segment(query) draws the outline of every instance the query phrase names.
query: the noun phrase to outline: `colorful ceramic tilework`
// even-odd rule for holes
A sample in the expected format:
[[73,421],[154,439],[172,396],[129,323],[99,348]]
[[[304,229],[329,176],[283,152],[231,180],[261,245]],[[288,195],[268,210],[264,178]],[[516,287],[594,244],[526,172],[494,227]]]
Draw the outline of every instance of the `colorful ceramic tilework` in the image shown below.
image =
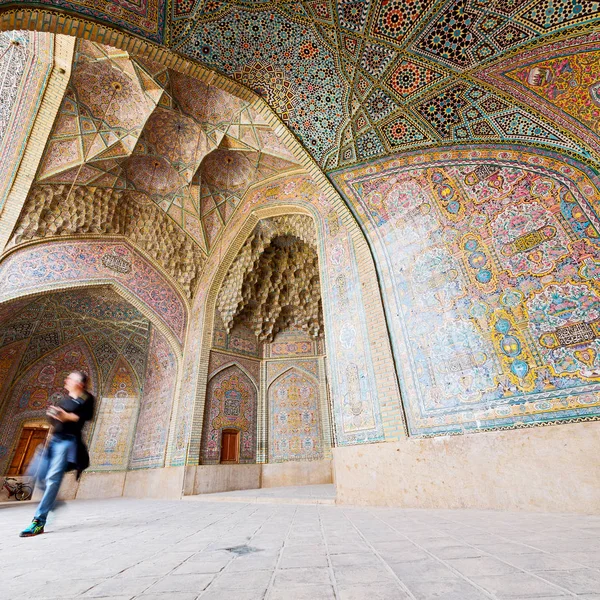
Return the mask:
[[[178,51],[246,84],[269,103],[326,171],[404,149],[459,141],[447,132],[429,129],[430,117],[414,109],[411,100],[429,92],[442,111],[463,112],[461,119],[473,123],[463,131],[468,141],[511,143],[516,132],[530,145],[561,148],[590,162],[599,160],[588,147],[573,140],[567,123],[564,128],[539,114],[535,101],[520,107],[505,96],[506,107],[513,117],[499,119],[495,108],[489,113],[482,104],[462,110],[462,92],[456,95],[435,91],[436,86],[445,81],[454,89],[468,89],[470,81],[461,74],[513,52],[526,45],[541,45],[574,28],[591,29],[600,12],[598,2],[578,3],[571,0],[493,0],[486,2],[471,0],[442,0],[300,1],[293,4],[274,1],[249,4],[241,0],[195,3],[184,0],[174,0],[172,14],[172,45]],[[352,130],[360,107],[369,118]],[[392,135],[386,119],[400,124],[404,118],[406,127],[397,127]]]
[[177,412],[174,416],[175,420],[175,437],[170,457],[170,466],[180,466],[186,464],[192,429],[191,425],[194,411],[198,381],[200,351],[202,339],[202,322],[204,315],[202,294],[196,299],[192,310],[187,338]]
[[318,383],[299,371],[292,369],[281,376],[271,384],[268,394],[269,430],[269,462],[281,462],[291,460],[312,460],[322,458],[323,445],[319,411],[319,394]]
[[[338,217],[333,206],[324,196],[312,179],[306,176],[296,176],[288,179],[259,186],[244,198],[244,202],[233,216],[223,239],[224,247],[232,242],[250,212],[260,207],[292,204],[306,208],[315,216],[318,234],[323,236],[319,252],[319,263],[325,321],[332,324],[325,331],[327,348],[336,348],[336,352],[327,355],[331,374],[332,407],[336,424],[337,444],[342,445],[383,440],[383,431],[368,328],[363,305],[362,288],[352,240],[348,231]],[[210,282],[220,264],[220,256],[214,252],[208,259],[193,310],[198,319],[197,329],[190,328],[190,339],[200,340],[202,335],[201,313]],[[186,364],[190,374],[188,385],[195,391],[197,370],[191,354],[186,356]],[[186,392],[186,397],[193,402],[195,398],[194,392]],[[183,423],[183,415],[177,418]]]
[[[62,206],[76,204],[77,194],[90,197],[83,207],[70,206],[71,225],[74,212],[85,214],[77,230],[69,233],[86,233],[86,226],[95,219],[90,213],[102,212],[102,230],[92,225],[92,232],[122,233],[142,244],[143,249],[152,250],[155,241],[169,248],[171,257],[158,253],[152,256],[167,269],[174,269],[176,278],[191,294],[196,282],[187,267],[174,268],[174,260],[201,263],[250,185],[293,166],[295,158],[249,102],[150,60],[134,57],[105,45],[79,40],[75,47],[72,74],[37,174],[37,183],[67,185],[70,191]],[[155,223],[155,232],[139,225],[135,215],[158,207],[165,218]],[[134,201],[129,209],[135,211],[128,224],[126,200]],[[44,234],[56,233],[51,226]],[[103,207],[94,206],[92,198]],[[109,198],[117,199],[116,207]]]
[[532,49],[496,63],[479,71],[478,77],[529,104],[534,104],[540,112],[559,123],[572,128],[582,140],[597,151],[600,151],[600,74],[600,34],[594,33]]
[[[301,138],[304,144],[319,161],[334,147],[335,139],[330,134],[337,131],[344,117],[343,99],[347,91],[347,84],[342,78],[332,50],[308,27],[269,7],[259,11],[232,6],[217,17],[196,13],[197,19],[190,23],[186,20],[175,20],[173,24],[173,45],[176,50],[209,66],[222,71],[258,92]],[[176,15],[185,12],[175,7]]]
[[310,374],[316,379],[318,379],[318,365],[317,361],[313,359],[314,360],[300,360],[268,361],[267,366],[267,380],[268,386],[280,375],[291,368],[302,371],[305,371]]
[[173,332],[179,341],[183,340],[186,324],[186,307],[181,297],[160,273],[138,253],[124,243],[108,241],[73,241],[69,242],[51,242],[18,250],[5,259],[0,266],[0,301],[15,295],[74,282],[81,284],[93,282],[118,282],[152,310]]
[[221,438],[223,429],[235,429],[240,432],[239,463],[253,463],[256,459],[257,388],[243,371],[234,364],[217,373],[208,384],[201,455],[203,464],[219,463],[221,459]]
[[130,469],[164,467],[166,448],[175,391],[174,384],[177,380],[177,362],[173,350],[163,335],[153,327],[149,349],[145,381],[130,463]]
[[[106,0],[100,3],[93,0],[31,0],[28,5],[46,9],[51,8],[58,9],[65,12],[103,23],[107,25],[121,29],[126,32],[159,43],[164,42],[165,37],[167,10],[167,0],[137,0],[133,2],[126,2],[122,0]],[[9,0],[0,0],[0,6],[14,4]]]
[[308,356],[317,354],[317,341],[301,330],[296,330],[290,327],[287,331],[279,332],[272,343],[265,348],[265,355],[271,357]]
[[260,379],[260,361],[238,356],[233,356],[230,354],[225,354],[212,350],[210,354],[209,371],[209,378],[218,371],[222,370],[225,365],[234,364],[241,366],[254,382],[257,387],[258,387]]
[[[399,149],[420,148],[430,145],[427,119],[414,112],[408,99],[430,91],[443,80],[460,87],[471,83],[471,71],[521,50],[561,40],[575,32],[592,32],[600,14],[600,6],[597,1],[578,2],[574,0],[430,0],[300,0],[294,3],[271,0],[250,3],[244,0],[197,1],[187,0],[141,0],[135,4],[112,0],[101,5],[91,0],[35,0],[32,6],[42,6],[106,23],[154,42],[168,43],[169,48],[243,83],[267,101],[324,169],[329,171],[373,157],[388,155]],[[523,107],[505,96],[514,111],[552,134],[553,145],[533,127],[523,133],[529,145],[562,147],[556,140],[570,139],[563,149],[591,164],[598,162],[598,153],[587,147],[572,149],[571,122],[557,123],[541,115],[535,102]],[[193,236],[204,233],[206,243],[214,241],[215,230],[220,228],[219,216],[215,213],[200,226],[180,195],[177,202],[170,202],[170,215]],[[497,121],[483,110],[478,128],[494,143],[511,144],[511,133],[495,127]],[[414,126],[407,129],[406,137],[391,143],[381,121],[389,116],[396,121],[403,117]],[[359,113],[371,115],[359,132],[351,130]],[[173,106],[167,95],[161,101],[167,109]],[[209,191],[205,192],[219,203],[224,198]],[[451,140],[433,135],[435,142],[446,143]],[[230,202],[222,202],[222,212],[232,208]],[[155,161],[139,156],[146,167]],[[186,226],[185,212],[192,223]],[[478,135],[471,141],[484,142]],[[415,130],[425,134],[415,138]]]
[[139,407],[140,387],[136,377],[131,368],[124,359],[120,359],[116,364],[104,391],[96,413],[93,437],[90,446],[90,461],[92,470],[106,470],[127,469],[131,448]]
[[595,281],[600,269],[600,232],[598,179],[551,156],[488,149],[477,151],[450,151],[385,162],[336,174],[336,182],[367,227],[376,255],[395,352],[410,432],[416,435],[445,433],[600,417],[600,298]]

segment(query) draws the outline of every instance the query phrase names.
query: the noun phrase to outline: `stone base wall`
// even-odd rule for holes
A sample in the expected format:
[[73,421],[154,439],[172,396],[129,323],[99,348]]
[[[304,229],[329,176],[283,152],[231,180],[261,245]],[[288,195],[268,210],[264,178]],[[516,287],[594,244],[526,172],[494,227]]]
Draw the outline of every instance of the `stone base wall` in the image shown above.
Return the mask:
[[184,495],[191,495],[260,488],[307,485],[332,483],[333,479],[332,460],[322,460],[320,461],[304,461],[269,464],[241,465],[201,465],[194,467],[188,467],[186,478]]
[[316,461],[305,461],[299,462],[291,461],[280,463],[262,464],[262,488],[276,487],[306,485],[327,484],[333,482],[333,469],[331,460],[320,460]]
[[150,469],[131,471],[127,472],[125,482],[123,493],[123,497],[162,499],[180,499],[183,487],[185,472],[185,467],[177,467]]
[[231,465],[201,465],[194,467],[188,467],[185,495],[194,495],[238,490],[249,489],[257,489],[261,487],[261,464],[251,464],[245,465],[233,464]]
[[[270,487],[309,485],[332,483],[333,471],[331,459],[319,461],[289,462],[276,464],[222,465],[205,465],[126,471],[101,472],[86,471],[77,483],[74,473],[68,473],[64,478],[59,496],[61,500],[110,498],[119,497],[177,499],[184,495],[192,495],[249,489],[256,489]],[[9,498],[5,494],[0,496],[0,501],[5,501]],[[34,498],[39,500],[39,492],[35,491]]]
[[396,442],[334,448],[334,464],[338,503],[360,505],[377,505],[413,508],[434,508],[451,509],[462,508],[562,512],[600,513],[600,423],[593,422],[527,429],[421,439],[409,438]]
[[82,474],[76,494],[76,498],[81,499],[95,499],[121,497],[123,494],[128,473],[124,471],[118,472],[85,472]]

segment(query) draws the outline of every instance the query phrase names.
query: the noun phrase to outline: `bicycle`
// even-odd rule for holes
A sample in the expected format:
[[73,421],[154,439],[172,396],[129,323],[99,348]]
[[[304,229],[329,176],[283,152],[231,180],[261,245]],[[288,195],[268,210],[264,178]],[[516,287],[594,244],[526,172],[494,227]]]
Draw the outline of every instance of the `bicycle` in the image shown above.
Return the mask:
[[[14,478],[5,477],[2,486],[7,489],[9,498],[15,496],[16,501],[24,501],[28,500],[32,497],[33,491],[32,487],[19,481]],[[14,481],[14,484],[8,482],[10,481]]]

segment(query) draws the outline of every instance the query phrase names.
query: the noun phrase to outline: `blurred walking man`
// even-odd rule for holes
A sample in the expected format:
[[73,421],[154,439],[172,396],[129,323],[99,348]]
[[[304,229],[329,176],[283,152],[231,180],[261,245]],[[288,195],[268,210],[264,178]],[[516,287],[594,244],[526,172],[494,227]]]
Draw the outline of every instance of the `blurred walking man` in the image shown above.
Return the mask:
[[51,438],[40,459],[37,474],[37,483],[44,491],[43,495],[32,522],[27,528],[20,533],[20,537],[30,537],[43,533],[48,513],[54,508],[62,480],[65,472],[76,469],[78,479],[81,472],[89,466],[89,455],[81,437],[84,424],[93,418],[95,398],[87,391],[88,378],[85,373],[76,371],[69,374],[64,383],[68,396],[49,408],[47,412],[51,425]]

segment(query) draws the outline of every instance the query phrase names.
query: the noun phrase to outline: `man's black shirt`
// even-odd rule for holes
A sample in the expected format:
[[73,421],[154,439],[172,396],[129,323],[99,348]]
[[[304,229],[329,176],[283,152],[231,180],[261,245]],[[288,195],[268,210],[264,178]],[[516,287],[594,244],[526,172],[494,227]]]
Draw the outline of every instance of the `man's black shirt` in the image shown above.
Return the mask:
[[54,418],[50,417],[50,421],[53,427],[54,434],[63,435],[72,435],[79,439],[81,436],[81,432],[86,422],[92,419],[94,410],[94,404],[95,400],[93,396],[87,392],[83,392],[80,398],[75,399],[69,396],[59,401],[55,404],[66,412],[75,414],[79,416],[79,420],[75,422],[70,421],[62,422]]

